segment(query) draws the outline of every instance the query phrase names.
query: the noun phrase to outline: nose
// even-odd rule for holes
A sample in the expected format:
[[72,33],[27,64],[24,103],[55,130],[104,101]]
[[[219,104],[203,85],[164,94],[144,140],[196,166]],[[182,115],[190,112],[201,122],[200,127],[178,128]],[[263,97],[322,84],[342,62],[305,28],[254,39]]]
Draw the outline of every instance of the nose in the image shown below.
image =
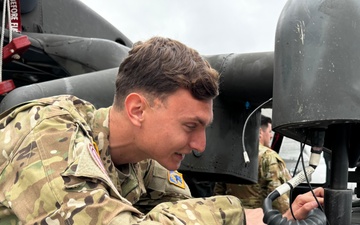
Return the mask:
[[206,143],[206,135],[205,131],[201,131],[203,132],[194,133],[190,138],[189,145],[192,150],[195,150],[199,152],[203,152],[205,151]]

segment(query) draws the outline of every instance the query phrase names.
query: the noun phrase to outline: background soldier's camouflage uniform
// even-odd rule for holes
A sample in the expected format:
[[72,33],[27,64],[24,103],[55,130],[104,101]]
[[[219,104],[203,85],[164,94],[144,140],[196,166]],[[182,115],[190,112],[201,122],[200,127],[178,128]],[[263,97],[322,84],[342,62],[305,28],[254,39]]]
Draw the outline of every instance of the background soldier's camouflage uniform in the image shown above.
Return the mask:
[[[244,214],[239,200],[231,196],[213,197],[206,199],[190,199],[190,193],[187,186],[183,189],[169,183],[167,179],[168,171],[153,160],[148,160],[137,163],[124,165],[120,168],[115,168],[109,154],[108,131],[108,116],[109,108],[97,110],[90,104],[73,96],[59,96],[52,98],[48,98],[21,105],[13,111],[9,111],[0,116],[0,224],[122,224],[228,224],[244,224]],[[139,209],[145,212],[154,205],[158,205],[145,215]],[[171,203],[167,201],[176,201]]]
[[[259,147],[259,156],[258,183],[250,185],[244,185],[224,183],[216,183],[215,187],[214,192],[217,195],[225,194],[229,195],[233,195],[241,199],[244,208],[262,208],[264,200],[268,195],[270,193],[277,187],[289,180],[291,177],[285,163],[281,157],[273,150],[267,147],[260,144]],[[286,212],[289,207],[289,194],[285,194],[277,198],[273,203],[273,208],[279,210],[282,214]]]

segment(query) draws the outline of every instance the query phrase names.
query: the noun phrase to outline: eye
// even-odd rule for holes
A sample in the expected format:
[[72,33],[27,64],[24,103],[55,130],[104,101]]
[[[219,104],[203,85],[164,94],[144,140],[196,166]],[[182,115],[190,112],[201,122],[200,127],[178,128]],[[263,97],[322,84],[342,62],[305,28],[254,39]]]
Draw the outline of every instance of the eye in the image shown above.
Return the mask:
[[189,123],[185,124],[185,127],[190,130],[194,130],[197,126],[197,124],[195,123]]

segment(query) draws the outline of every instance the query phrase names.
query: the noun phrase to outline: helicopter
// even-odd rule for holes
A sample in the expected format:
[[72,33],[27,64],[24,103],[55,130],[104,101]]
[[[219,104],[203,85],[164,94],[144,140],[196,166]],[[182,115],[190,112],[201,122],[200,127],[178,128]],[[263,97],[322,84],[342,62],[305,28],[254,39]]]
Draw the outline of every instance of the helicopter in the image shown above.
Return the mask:
[[[207,131],[207,144],[206,151],[202,153],[194,152],[185,158],[179,170],[190,180],[234,183],[249,184],[257,182],[258,128],[262,108],[271,108],[273,112],[273,128],[279,138],[273,144],[275,150],[280,151],[283,136],[311,146],[320,141],[326,152],[326,179],[324,183],[312,185],[326,187],[325,203],[325,213],[330,224],[347,224],[359,223],[360,219],[356,205],[352,200],[353,192],[346,187],[349,182],[358,183],[358,171],[349,171],[349,168],[357,168],[360,154],[357,142],[359,118],[356,108],[359,103],[357,96],[358,46],[356,42],[360,35],[356,25],[360,18],[359,3],[352,1],[298,1],[288,0],[280,16],[276,32],[275,52],[233,53],[202,56],[222,75],[221,93],[214,101],[214,121]],[[3,54],[0,90],[0,113],[24,101],[59,94],[72,94],[91,102],[97,107],[106,107],[111,105],[114,91],[113,86],[119,64],[134,43],[120,31],[81,1],[55,0],[20,0],[11,2],[10,15],[11,23],[2,25]],[[302,193],[310,189],[307,183],[299,183],[293,192]],[[324,135],[321,140],[316,139],[320,134]],[[329,204],[337,201],[336,205]],[[83,29],[76,29],[79,25]]]

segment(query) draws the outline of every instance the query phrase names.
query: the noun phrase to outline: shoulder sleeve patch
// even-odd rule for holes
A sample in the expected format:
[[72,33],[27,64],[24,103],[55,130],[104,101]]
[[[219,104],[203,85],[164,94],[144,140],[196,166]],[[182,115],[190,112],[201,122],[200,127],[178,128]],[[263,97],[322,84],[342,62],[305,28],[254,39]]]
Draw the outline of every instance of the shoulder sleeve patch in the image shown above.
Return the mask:
[[185,182],[183,178],[183,175],[177,171],[168,171],[168,180],[170,184],[177,186],[181,188],[185,189]]

